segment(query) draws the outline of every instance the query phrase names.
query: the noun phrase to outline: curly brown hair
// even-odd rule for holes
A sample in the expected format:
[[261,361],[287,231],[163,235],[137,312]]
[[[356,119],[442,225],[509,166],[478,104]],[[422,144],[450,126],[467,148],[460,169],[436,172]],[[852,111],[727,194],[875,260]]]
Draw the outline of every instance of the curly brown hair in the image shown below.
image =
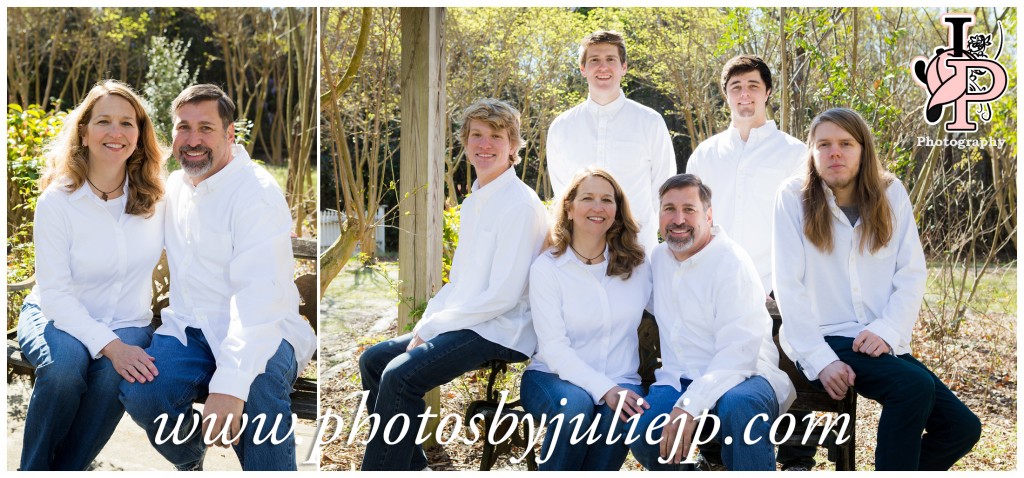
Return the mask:
[[128,181],[128,190],[125,212],[149,218],[154,214],[157,202],[164,196],[164,166],[167,155],[167,149],[159,143],[154,128],[138,94],[126,84],[116,80],[102,80],[93,87],[82,101],[65,118],[64,125],[56,137],[47,144],[44,150],[46,170],[39,182],[40,192],[55,180],[62,179],[68,181],[66,188],[70,193],[81,187],[86,180],[89,166],[88,149],[82,142],[86,127],[91,119],[92,111],[98,100],[108,95],[116,95],[128,101],[135,111],[139,132],[139,138],[134,153],[127,159],[126,170]]
[[609,253],[607,272],[607,276],[619,276],[624,280],[629,279],[634,269],[644,262],[645,250],[638,240],[639,226],[633,217],[623,190],[611,174],[601,168],[588,168],[578,173],[571,182],[564,196],[557,202],[558,206],[555,222],[545,243],[555,250],[551,253],[557,258],[565,253],[572,240],[573,225],[569,218],[570,206],[575,199],[581,183],[589,177],[599,177],[609,182],[613,188],[616,211],[614,222],[605,235]]

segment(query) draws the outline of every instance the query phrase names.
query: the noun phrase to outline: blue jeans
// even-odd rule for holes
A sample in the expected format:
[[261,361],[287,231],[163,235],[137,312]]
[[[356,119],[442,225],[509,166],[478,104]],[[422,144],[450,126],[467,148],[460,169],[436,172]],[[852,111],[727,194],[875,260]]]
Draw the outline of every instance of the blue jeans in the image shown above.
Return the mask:
[[[931,371],[909,354],[897,356],[886,354],[876,357],[852,351],[853,337],[826,336],[825,340],[843,362],[850,366],[856,374],[855,391],[862,396],[876,401],[882,405],[878,428],[875,464],[877,470],[947,470],[971,450],[981,435],[981,422]],[[813,384],[820,386],[820,381],[814,380]]]
[[[740,383],[722,395],[709,413],[720,419],[720,429],[716,436],[722,444],[722,460],[727,469],[737,471],[762,471],[775,470],[775,457],[774,446],[769,439],[771,425],[779,416],[779,407],[775,393],[768,381],[760,376],[753,376]],[[646,439],[647,431],[657,415],[671,413],[674,405],[690,384],[690,380],[680,379],[681,392],[669,386],[652,386],[646,400],[651,407],[642,414],[636,429],[641,438],[629,445],[634,456],[647,470],[668,470],[691,469],[691,465],[668,465],[659,463],[660,442],[648,443]],[[761,438],[755,444],[745,444],[744,434],[749,422],[750,426],[750,435],[752,439]],[[656,441],[660,438],[663,428],[650,433]],[[768,416],[767,421],[753,418],[762,412]],[[710,420],[702,432],[707,433],[711,426]]]
[[[379,416],[379,427],[366,446],[362,464],[362,470],[421,470],[428,465],[421,445],[415,443],[422,419],[416,416],[425,413],[424,395],[433,388],[449,382],[465,373],[479,368],[489,361],[498,359],[509,362],[521,362],[528,358],[524,354],[489,341],[469,329],[443,333],[407,352],[406,348],[413,338],[411,333],[377,344],[363,352],[359,359],[359,363],[363,389],[370,391],[367,400],[368,412]],[[402,414],[410,421],[409,431],[396,443],[390,445],[385,442],[384,429],[389,422],[398,417],[392,430],[401,430]],[[397,439],[397,431],[393,431],[388,441]],[[431,410],[435,415],[440,410]]]
[[[628,453],[628,448],[624,442],[623,422],[616,417],[614,411],[607,404],[595,405],[591,396],[587,391],[567,381],[561,379],[555,374],[529,370],[523,374],[521,385],[521,398],[524,409],[538,418],[545,414],[549,424],[555,416],[561,416],[561,424],[556,436],[553,427],[549,426],[540,457],[547,457],[550,449],[550,459],[539,465],[540,471],[619,471]],[[575,429],[580,430],[578,437],[588,437],[587,431],[594,422],[598,422],[594,436],[601,439],[589,446],[585,439],[572,445],[571,438]],[[643,396],[643,388],[637,384],[618,384]],[[610,429],[614,429],[615,441],[608,443]],[[564,397],[567,401],[563,407],[560,403]]]
[[[201,469],[207,447],[204,442],[201,424],[195,423],[203,418],[191,407],[197,399],[208,394],[208,385],[216,369],[215,357],[202,331],[190,327],[186,329],[188,346],[182,345],[175,337],[156,334],[147,352],[156,359],[155,363],[161,374],[153,381],[145,384],[122,382],[121,387],[121,400],[129,414],[137,424],[145,430],[153,447],[179,470]],[[294,434],[289,433],[283,442],[273,443],[291,430],[292,422],[290,393],[297,374],[297,366],[293,346],[283,339],[276,352],[267,363],[265,371],[256,377],[252,383],[242,412],[249,418],[240,440],[233,448],[244,470],[296,470],[296,458]],[[171,439],[157,445],[158,416],[167,414],[167,424],[160,438],[165,440],[180,417],[182,422],[178,436],[183,438],[195,425],[195,431],[177,445]],[[261,443],[255,443],[257,428],[253,423],[254,418],[264,415],[265,423],[260,433]],[[281,421],[271,440],[263,440],[280,415]]]
[[[36,367],[36,379],[26,418],[20,470],[86,470],[113,434],[124,410],[117,396],[122,377],[115,371],[109,359],[104,356],[94,360],[85,346],[74,337],[58,329],[46,319],[38,305],[27,303],[22,307],[18,327],[18,339],[25,359]],[[117,328],[114,332],[125,344],[146,347],[152,335],[152,327]]]

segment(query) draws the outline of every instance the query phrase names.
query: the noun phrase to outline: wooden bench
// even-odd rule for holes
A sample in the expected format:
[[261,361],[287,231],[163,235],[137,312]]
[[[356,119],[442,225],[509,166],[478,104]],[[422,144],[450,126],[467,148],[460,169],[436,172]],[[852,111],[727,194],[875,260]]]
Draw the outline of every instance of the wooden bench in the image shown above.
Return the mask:
[[[809,439],[808,444],[825,447],[828,452],[828,459],[833,462],[837,471],[855,470],[856,393],[851,392],[841,401],[833,400],[827,393],[811,384],[791,360],[786,356],[779,343],[778,331],[781,324],[781,317],[773,300],[765,304],[773,320],[773,338],[779,353],[780,360],[779,367],[790,377],[797,391],[797,397],[790,410],[821,412],[850,416],[847,428],[834,426],[826,427],[824,422],[818,423],[807,435]],[[657,324],[653,317],[646,313],[638,328],[640,364],[639,372],[644,390],[648,389],[655,381],[655,370],[661,366],[660,341]],[[507,370],[507,362],[493,361],[486,366],[489,370],[486,398],[470,403],[465,412],[467,422],[475,413],[485,416],[483,436],[487,435],[487,427],[492,423],[500,397],[494,386],[497,376]],[[500,455],[510,453],[512,445],[523,449],[527,443],[524,430],[520,427],[507,442],[492,444],[485,439],[480,471],[489,471]],[[803,422],[798,422],[794,433],[782,445],[800,445],[806,431]],[[503,412],[515,414],[521,419],[527,413],[520,407],[520,400],[507,403]],[[537,470],[535,450],[527,450],[526,461],[529,470]],[[845,437],[840,436],[840,431],[845,431]],[[847,439],[841,444],[841,438]],[[787,429],[780,425],[781,430]]]
[[[316,420],[318,415],[317,380],[299,377],[294,384],[291,396],[292,410],[300,419]],[[316,334],[317,328],[317,305],[318,283],[315,272],[300,275],[294,279],[300,294],[299,313],[306,318]],[[7,382],[10,383],[15,375],[28,375],[34,383],[34,367],[23,357],[16,336],[16,329],[7,331],[7,365],[8,369]],[[318,257],[316,240],[300,238],[292,238],[293,254],[296,260],[307,260],[315,262]],[[158,297],[154,302],[154,327],[160,324],[160,310],[167,305],[167,299]],[[8,293],[31,288],[35,282],[34,278],[8,285]]]

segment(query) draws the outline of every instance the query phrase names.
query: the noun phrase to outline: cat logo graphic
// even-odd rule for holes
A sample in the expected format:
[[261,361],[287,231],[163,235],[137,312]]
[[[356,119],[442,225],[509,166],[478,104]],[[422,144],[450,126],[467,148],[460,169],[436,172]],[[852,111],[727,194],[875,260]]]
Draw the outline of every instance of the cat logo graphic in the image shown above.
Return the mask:
[[[999,32],[999,48],[991,59],[986,51],[992,44],[992,35],[978,34],[968,36],[968,27],[975,24],[975,16],[968,14],[946,14],[941,17],[943,23],[948,25],[949,45],[937,48],[931,58],[917,57],[912,62],[915,79],[927,90],[929,97],[924,113],[926,121],[930,124],[938,123],[946,106],[952,106],[952,120],[945,123],[946,131],[972,132],[977,130],[977,124],[969,119],[970,104],[974,104],[978,119],[986,122],[991,119],[992,109],[988,103],[1000,97],[1006,90],[1008,76],[1004,67],[996,60],[1002,52],[1002,26],[998,23],[996,28]],[[987,76],[991,77],[986,90],[979,81]]]

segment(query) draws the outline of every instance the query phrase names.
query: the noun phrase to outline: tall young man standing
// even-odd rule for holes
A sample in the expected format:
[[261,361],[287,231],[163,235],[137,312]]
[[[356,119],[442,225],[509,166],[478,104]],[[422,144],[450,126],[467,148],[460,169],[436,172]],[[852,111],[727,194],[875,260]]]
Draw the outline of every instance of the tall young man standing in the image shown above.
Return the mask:
[[576,172],[589,166],[599,167],[611,173],[622,187],[641,229],[639,237],[648,253],[657,245],[658,211],[657,191],[662,183],[676,173],[677,167],[669,133],[663,117],[652,109],[626,98],[620,85],[628,67],[624,39],[620,33],[612,31],[597,31],[584,38],[579,47],[579,67],[588,84],[588,99],[557,117],[549,128],[547,142],[547,166],[555,196],[561,196]]
[[[786,179],[800,173],[807,146],[799,140],[777,129],[775,122],[767,118],[766,105],[773,91],[772,74],[767,64],[759,57],[752,55],[739,55],[726,62],[721,72],[720,87],[730,109],[731,121],[728,129],[702,142],[691,155],[686,166],[686,172],[700,177],[716,194],[715,219],[752,258],[766,296],[772,292],[771,246],[772,208],[776,192]],[[812,446],[784,446],[779,448],[778,461],[784,470],[808,470],[814,468],[816,447]],[[713,447],[707,447],[702,451],[711,461],[715,461]],[[793,411],[794,415],[805,416],[811,412]]]
[[729,232],[732,238],[746,250],[754,262],[766,294],[771,293],[771,254],[769,238],[771,234],[772,206],[776,192],[786,179],[800,173],[807,146],[803,142],[777,129],[775,122],[767,118],[766,105],[773,90],[771,71],[762,59],[753,55],[740,55],[729,60],[723,67],[720,84],[731,113],[731,122],[728,129],[704,141],[694,151],[686,164],[686,172],[700,177],[715,193],[715,221]]

